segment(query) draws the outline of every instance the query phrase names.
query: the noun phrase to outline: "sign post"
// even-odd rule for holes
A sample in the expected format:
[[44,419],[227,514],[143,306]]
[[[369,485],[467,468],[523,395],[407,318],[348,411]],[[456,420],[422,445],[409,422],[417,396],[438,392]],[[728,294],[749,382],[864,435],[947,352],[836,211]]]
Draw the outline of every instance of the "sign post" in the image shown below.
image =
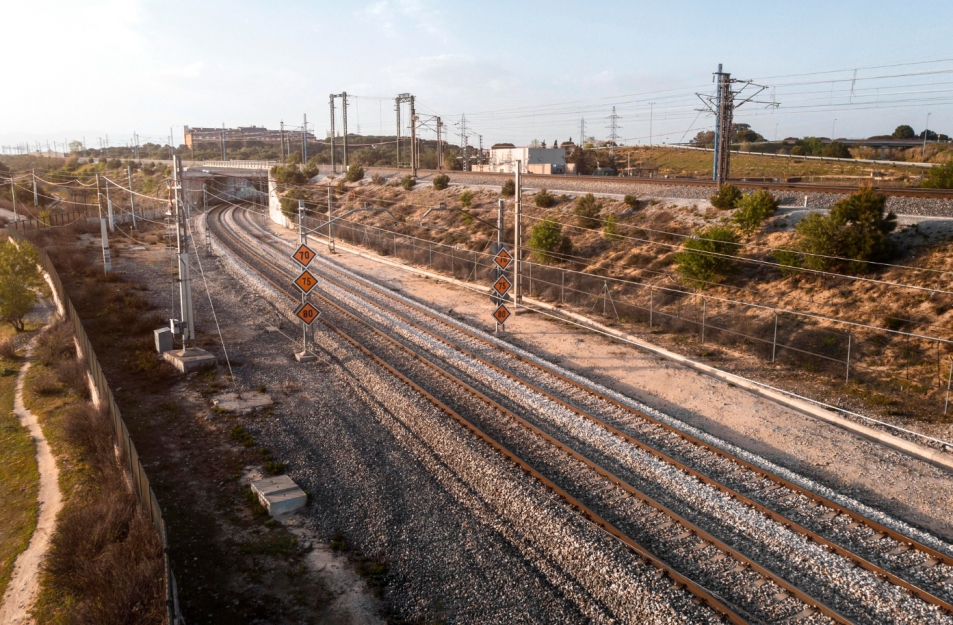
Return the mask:
[[493,292],[491,296],[492,301],[498,307],[493,311],[493,316],[496,322],[496,334],[498,335],[505,330],[505,323],[511,313],[505,305],[506,298],[507,294],[513,285],[506,275],[506,269],[513,263],[513,257],[505,247],[501,247],[494,258],[494,262],[498,268],[497,273],[498,277],[492,288]]
[[307,351],[308,330],[314,320],[320,316],[320,312],[308,301],[309,292],[316,286],[317,280],[308,269],[316,254],[307,244],[307,237],[304,226],[304,213],[305,209],[303,200],[299,200],[298,220],[299,232],[299,246],[291,256],[301,267],[301,273],[294,281],[295,286],[301,291],[301,304],[295,312],[296,316],[302,321],[303,340],[301,352],[296,352],[295,357],[298,362],[310,362],[316,360],[315,356]]

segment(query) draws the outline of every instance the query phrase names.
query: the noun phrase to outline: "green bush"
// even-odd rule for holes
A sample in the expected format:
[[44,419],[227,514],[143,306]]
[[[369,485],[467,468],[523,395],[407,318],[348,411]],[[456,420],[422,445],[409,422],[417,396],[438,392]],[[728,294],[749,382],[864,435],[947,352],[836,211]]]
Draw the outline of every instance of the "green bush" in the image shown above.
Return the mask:
[[400,185],[406,190],[411,190],[416,184],[416,179],[412,175],[408,174],[401,179]]
[[734,229],[728,226],[713,226],[697,231],[692,237],[685,239],[681,250],[674,257],[677,273],[681,275],[685,282],[703,289],[710,283],[719,282],[732,274],[736,268],[735,260],[724,256],[736,255],[739,249],[738,236]]
[[[799,222],[795,231],[801,237],[797,244],[798,251],[806,253],[802,261],[805,267],[818,270],[844,270],[856,273],[867,270],[867,263],[854,261],[889,261],[895,250],[895,246],[888,236],[896,227],[896,214],[886,211],[886,198],[868,186],[835,203],[828,215],[813,213]],[[851,260],[843,261],[824,257],[839,257]]]
[[509,197],[515,196],[515,181],[512,179],[506,179],[502,185],[501,191],[501,195]]
[[312,193],[305,189],[295,188],[290,190],[281,198],[280,203],[282,213],[290,220],[296,223],[298,216],[298,210],[299,200],[303,200],[307,201],[312,199]]
[[563,235],[561,226],[555,219],[544,219],[532,227],[528,242],[528,246],[532,252],[535,260],[540,263],[548,264],[559,261],[558,255],[570,254],[572,250],[572,242],[570,238]]
[[785,275],[793,275],[798,272],[793,268],[801,267],[801,262],[802,254],[792,250],[779,249],[771,252],[771,256],[781,265],[781,272]]
[[738,209],[733,217],[733,221],[743,233],[749,235],[756,231],[767,218],[776,212],[780,202],[768,190],[760,190],[754,193],[745,194],[738,204]]
[[846,145],[837,141],[833,141],[822,149],[821,155],[825,157],[836,158],[852,158],[848,148]]
[[19,333],[25,329],[24,320],[38,298],[37,292],[43,281],[38,268],[38,251],[34,245],[25,241],[16,245],[8,240],[1,240],[0,245],[0,321],[8,323]]
[[552,207],[556,202],[556,198],[543,187],[535,196],[534,200],[537,207],[544,208]]
[[375,185],[384,185],[386,181],[384,177],[380,174],[374,173],[371,178],[371,183]]
[[610,214],[604,222],[603,231],[603,238],[610,240],[619,240],[623,237],[618,232],[618,217],[614,214]]
[[432,182],[434,190],[444,190],[448,188],[449,184],[449,176],[445,174],[441,174],[434,177]]
[[461,193],[458,199],[462,207],[466,208],[470,207],[474,198],[474,193],[468,189]]
[[278,184],[300,184],[306,182],[305,174],[299,170],[297,166],[292,164],[285,166],[277,165],[272,168],[271,172],[273,176]]
[[633,209],[637,209],[639,200],[637,196],[630,194],[626,194],[623,201],[626,205]]
[[934,166],[927,171],[926,175],[919,185],[924,188],[947,189],[953,189],[953,161],[945,164]]
[[357,164],[349,166],[346,171],[345,176],[346,182],[356,182],[363,179],[365,174],[364,168]]
[[741,191],[731,184],[725,183],[720,186],[717,193],[710,198],[711,206],[722,209],[730,209],[735,208],[742,197]]
[[594,197],[592,193],[589,193],[578,199],[574,207],[574,212],[577,217],[577,221],[580,227],[591,229],[597,228],[600,223],[597,217],[602,207],[600,202]]

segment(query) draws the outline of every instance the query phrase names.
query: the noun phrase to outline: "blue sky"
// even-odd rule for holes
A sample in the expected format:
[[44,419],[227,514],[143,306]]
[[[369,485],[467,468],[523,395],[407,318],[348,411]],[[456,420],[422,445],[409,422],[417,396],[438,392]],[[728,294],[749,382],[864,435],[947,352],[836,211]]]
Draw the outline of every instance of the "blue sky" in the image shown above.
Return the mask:
[[862,136],[888,132],[902,122],[922,131],[929,112],[931,130],[953,132],[953,43],[941,28],[953,22],[953,2],[693,2],[432,2],[424,0],[384,0],[375,2],[209,1],[192,3],[115,0],[6,2],[5,58],[17,71],[16,90],[0,100],[0,145],[29,140],[85,139],[92,148],[107,132],[113,145],[127,141],[135,130],[145,139],[161,140],[172,129],[179,142],[183,126],[299,124],[305,112],[320,137],[328,127],[328,93],[345,91],[356,96],[349,107],[350,131],[394,133],[393,96],[404,91],[416,95],[422,114],[440,114],[453,135],[463,112],[486,143],[578,138],[580,116],[586,119],[587,135],[605,138],[612,105],[617,105],[625,143],[676,141],[712,124],[693,93],[711,91],[711,75],[719,62],[737,78],[754,79],[769,87],[758,100],[781,102],[776,109],[753,103],[740,108],[735,117],[769,137],[815,135]]

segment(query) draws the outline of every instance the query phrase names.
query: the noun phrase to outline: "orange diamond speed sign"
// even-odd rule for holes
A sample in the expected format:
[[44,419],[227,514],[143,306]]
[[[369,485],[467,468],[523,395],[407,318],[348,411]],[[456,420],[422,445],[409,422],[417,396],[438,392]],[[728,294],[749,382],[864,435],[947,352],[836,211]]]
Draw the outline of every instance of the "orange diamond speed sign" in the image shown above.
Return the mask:
[[494,258],[494,261],[500,268],[505,270],[509,265],[512,262],[513,258],[509,252],[505,248],[501,248]]
[[495,292],[501,296],[504,296],[508,292],[512,285],[508,279],[504,276],[500,276],[500,278],[494,283],[493,288]]
[[316,278],[307,270],[305,270],[294,281],[295,285],[305,293],[308,293],[316,286],[317,282]]
[[301,244],[297,250],[292,254],[292,258],[302,265],[306,267],[312,262],[316,255],[314,251],[305,244]]
[[318,310],[314,306],[309,303],[306,303],[297,310],[295,314],[307,324],[310,325],[320,314]]
[[493,315],[497,322],[501,324],[505,323],[505,322],[511,314],[505,305],[501,305],[494,311]]

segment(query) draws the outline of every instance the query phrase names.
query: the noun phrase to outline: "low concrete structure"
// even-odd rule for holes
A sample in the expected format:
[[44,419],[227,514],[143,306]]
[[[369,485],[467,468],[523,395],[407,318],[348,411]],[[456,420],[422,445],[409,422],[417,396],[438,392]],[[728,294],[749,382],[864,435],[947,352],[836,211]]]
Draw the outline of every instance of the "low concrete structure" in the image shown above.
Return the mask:
[[243,394],[235,393],[225,393],[218,395],[212,397],[212,404],[222,410],[237,413],[246,413],[256,409],[265,407],[272,405],[273,401],[270,395],[264,393],[252,392]]
[[567,174],[566,150],[562,148],[549,148],[525,146],[506,146],[490,148],[489,164],[472,166],[474,171],[515,173],[517,159],[521,162],[522,173],[550,174]]
[[292,512],[305,506],[307,502],[307,495],[295,482],[285,475],[281,475],[252,482],[250,486],[252,490],[258,497],[261,504],[268,510],[270,515],[274,517]]
[[217,363],[216,357],[201,348],[191,348],[163,352],[163,357],[181,372],[186,373],[214,367]]

